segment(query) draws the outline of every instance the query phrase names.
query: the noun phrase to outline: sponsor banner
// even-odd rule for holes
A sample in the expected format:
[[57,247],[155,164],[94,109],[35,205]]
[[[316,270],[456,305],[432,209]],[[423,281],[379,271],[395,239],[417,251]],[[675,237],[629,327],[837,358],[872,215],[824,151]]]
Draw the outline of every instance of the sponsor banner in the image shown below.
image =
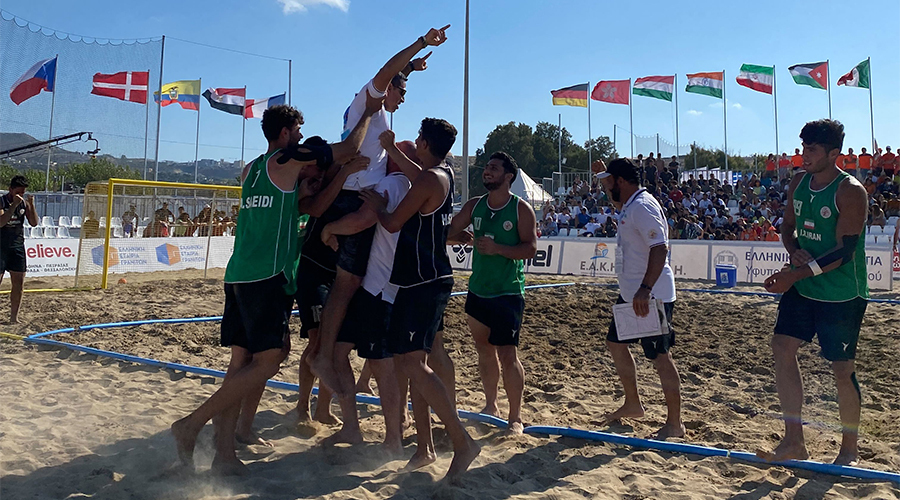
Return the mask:
[[[211,237],[209,252],[209,263],[207,267],[207,238],[203,237],[135,238],[112,239],[110,243],[109,258],[109,274],[116,274],[135,272],[174,271],[188,269],[221,268],[226,266],[233,250],[234,236]],[[98,274],[102,271],[104,243],[103,239],[83,239],[82,250],[89,253],[90,257],[82,260],[82,274]]]
[[560,274],[560,265],[562,261],[563,251],[564,246],[568,244],[558,240],[539,239],[537,242],[537,249],[534,257],[525,261],[525,272],[543,274]]
[[47,276],[74,276],[76,272],[79,239],[25,239],[27,270],[28,277]]
[[580,276],[601,277],[615,277],[616,244],[614,239],[605,239],[585,238],[584,240],[566,241],[562,258],[560,273]]
[[448,255],[450,259],[451,265],[455,270],[471,270],[471,262],[473,247],[468,245],[448,245],[447,248]]
[[709,256],[709,245],[705,243],[701,243],[670,241],[669,265],[672,268],[675,279],[708,279],[710,275]]

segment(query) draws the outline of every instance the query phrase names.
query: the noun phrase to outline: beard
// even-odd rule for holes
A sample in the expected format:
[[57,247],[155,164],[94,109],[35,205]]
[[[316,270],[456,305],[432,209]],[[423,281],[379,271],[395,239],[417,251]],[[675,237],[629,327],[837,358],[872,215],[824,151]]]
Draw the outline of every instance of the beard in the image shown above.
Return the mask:
[[618,186],[613,186],[610,190],[610,194],[613,201],[616,202],[621,202],[621,191]]
[[483,181],[483,184],[485,188],[489,191],[493,191],[499,189],[502,184],[500,181],[489,182],[487,181]]

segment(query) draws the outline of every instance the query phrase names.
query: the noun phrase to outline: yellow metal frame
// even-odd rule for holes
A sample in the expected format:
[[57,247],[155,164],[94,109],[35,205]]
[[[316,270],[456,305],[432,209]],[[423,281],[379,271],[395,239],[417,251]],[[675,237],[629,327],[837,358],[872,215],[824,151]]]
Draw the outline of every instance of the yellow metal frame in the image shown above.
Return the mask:
[[220,190],[237,192],[240,197],[241,186],[204,185],[206,184],[182,183],[152,181],[129,179],[110,178],[107,182],[107,210],[106,217],[107,223],[105,229],[103,266],[101,280],[101,288],[105,290],[108,286],[109,252],[111,232],[112,211],[114,188],[117,185],[128,186],[135,186],[157,188],[174,188],[191,189]]

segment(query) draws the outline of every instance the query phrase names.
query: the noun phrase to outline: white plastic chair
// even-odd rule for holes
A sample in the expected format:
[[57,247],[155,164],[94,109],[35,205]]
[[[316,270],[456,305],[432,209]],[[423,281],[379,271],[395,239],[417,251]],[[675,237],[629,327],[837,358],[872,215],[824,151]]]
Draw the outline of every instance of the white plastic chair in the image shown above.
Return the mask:
[[[34,226],[31,226],[26,216],[26,218],[23,222],[23,227],[27,229],[29,229],[33,227]],[[30,232],[30,231],[26,231],[26,233],[31,233]],[[26,234],[26,236],[30,236],[27,234]]]
[[82,217],[80,216],[73,216],[72,219],[70,228],[71,227],[75,227],[80,228],[82,225]]
[[115,238],[120,238],[124,237],[123,227],[119,226],[113,226],[112,228],[113,232],[112,236]]
[[51,227],[53,226],[53,222],[51,217],[49,216],[43,216],[41,220],[40,225],[43,227]]
[[43,237],[43,228],[39,226],[34,226],[36,227],[32,227],[30,232],[31,238],[38,239],[44,238]]
[[106,217],[100,217],[99,222],[99,226],[102,227],[106,227]]
[[135,236],[137,238],[142,238],[143,236],[143,234],[146,228],[146,226],[138,226],[136,231]]
[[149,225],[150,219],[150,217],[143,217],[142,220],[142,224],[145,226]]
[[57,237],[56,232],[56,227],[47,227],[43,228],[43,237],[46,239],[52,239]]
[[122,227],[122,219],[119,217],[112,217],[111,222],[112,227]]
[[67,226],[62,226],[62,225],[58,227],[57,239],[58,238],[71,238],[69,231]]
[[70,227],[71,225],[70,220],[68,216],[60,216],[58,220],[58,226],[63,227]]

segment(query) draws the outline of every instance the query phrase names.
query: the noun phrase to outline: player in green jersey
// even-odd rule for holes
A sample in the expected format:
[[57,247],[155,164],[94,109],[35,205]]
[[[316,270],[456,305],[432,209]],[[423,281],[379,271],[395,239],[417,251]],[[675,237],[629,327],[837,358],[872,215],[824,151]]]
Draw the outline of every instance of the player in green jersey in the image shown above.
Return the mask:
[[842,445],[834,464],[851,465],[858,461],[858,430],[860,415],[860,392],[855,370],[854,359],[860,329],[867,303],[868,289],[863,233],[867,214],[867,194],[863,186],[852,176],[836,167],[835,160],[841,151],[844,135],[843,125],[834,120],[819,120],[805,124],[800,134],[803,144],[803,174],[795,176],[789,188],[787,208],[781,230],[783,245],[791,257],[790,267],[769,277],[764,284],[769,292],[782,293],[772,343],[775,365],[776,384],[785,422],[785,436],[774,452],[757,452],[760,457],[770,461],[809,458],[804,441],[801,412],[804,396],[801,376],[796,355],[799,347],[817,335],[823,357],[831,362],[836,382],[842,428]]
[[510,192],[510,188],[519,171],[514,159],[504,151],[492,154],[483,172],[483,183],[489,194],[468,200],[451,222],[450,239],[464,232],[469,225],[473,226],[474,248],[472,270],[466,304],[467,321],[476,346],[486,403],[482,413],[499,416],[497,402],[499,381],[502,374],[509,403],[508,428],[512,434],[522,434],[524,428],[521,417],[521,408],[524,389],[524,369],[517,355],[524,310],[524,260],[532,258],[537,250],[536,220],[534,212],[527,202]]

